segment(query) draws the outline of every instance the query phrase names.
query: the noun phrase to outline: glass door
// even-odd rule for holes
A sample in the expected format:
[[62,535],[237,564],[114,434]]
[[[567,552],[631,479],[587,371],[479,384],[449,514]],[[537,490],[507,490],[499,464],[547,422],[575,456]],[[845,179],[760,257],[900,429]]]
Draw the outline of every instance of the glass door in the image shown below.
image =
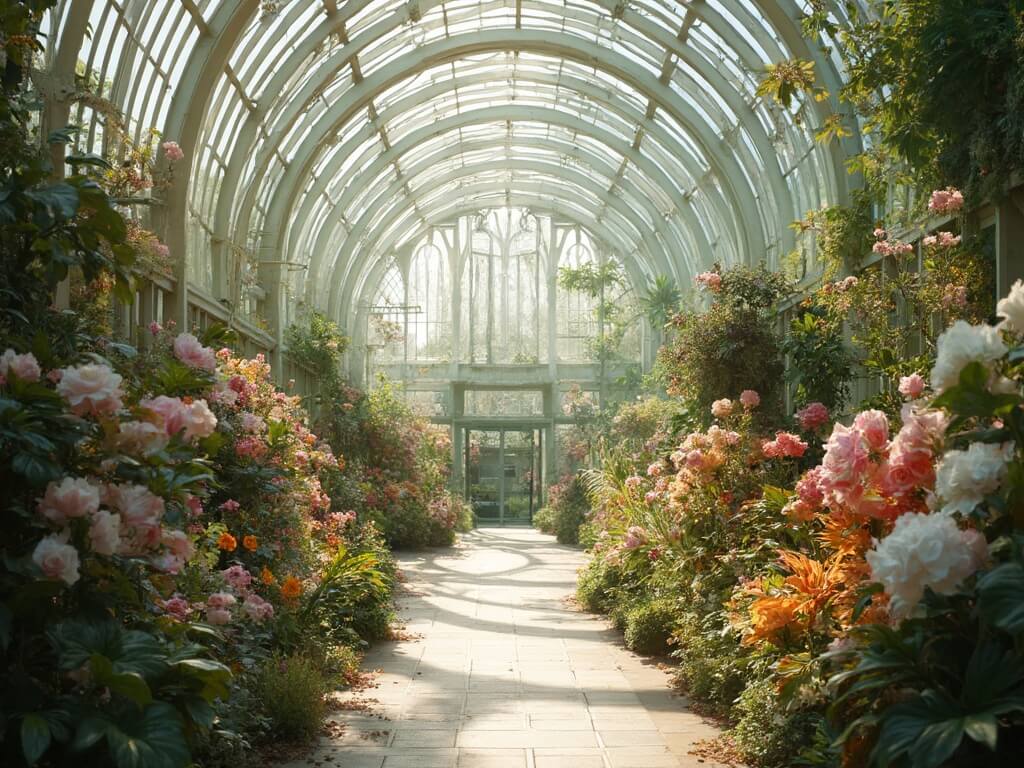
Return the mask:
[[540,485],[536,481],[539,434],[536,430],[466,430],[466,495],[481,525],[530,525]]

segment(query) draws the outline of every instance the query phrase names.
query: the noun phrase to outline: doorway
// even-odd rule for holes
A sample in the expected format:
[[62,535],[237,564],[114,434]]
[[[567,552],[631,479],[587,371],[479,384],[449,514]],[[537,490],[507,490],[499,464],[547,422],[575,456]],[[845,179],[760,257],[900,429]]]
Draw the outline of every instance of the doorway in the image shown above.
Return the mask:
[[541,431],[532,429],[467,429],[465,433],[466,481],[466,495],[481,525],[530,525],[539,499],[540,483]]

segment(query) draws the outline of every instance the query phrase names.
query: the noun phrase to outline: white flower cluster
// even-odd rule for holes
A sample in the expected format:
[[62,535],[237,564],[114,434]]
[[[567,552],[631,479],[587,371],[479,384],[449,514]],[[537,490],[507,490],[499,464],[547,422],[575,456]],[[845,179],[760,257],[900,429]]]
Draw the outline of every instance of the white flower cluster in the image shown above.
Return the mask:
[[879,542],[866,555],[873,579],[882,583],[892,601],[891,606],[893,616],[906,617],[919,602],[927,586],[938,594],[950,594],[967,578],[980,568],[987,557],[987,547],[984,537],[975,530],[961,530],[954,519],[946,515],[914,513],[907,513],[898,518],[891,533]]
[[997,303],[997,314],[1004,318],[1000,327],[1013,332],[1020,333],[1024,332],[1024,282],[1017,280],[1011,287],[1009,294]]
[[937,342],[937,358],[931,373],[931,386],[936,392],[940,392],[957,384],[962,370],[971,362],[980,362],[988,366],[1004,356],[1008,350],[1001,337],[1001,331],[997,328],[985,325],[973,326],[961,320],[956,322],[940,335]]
[[990,444],[974,442],[965,450],[950,450],[943,456],[936,473],[935,497],[932,501],[932,506],[946,514],[959,513],[967,516],[988,495],[998,490],[1007,475],[1008,465],[1013,455],[1013,445],[1009,443],[999,444]]

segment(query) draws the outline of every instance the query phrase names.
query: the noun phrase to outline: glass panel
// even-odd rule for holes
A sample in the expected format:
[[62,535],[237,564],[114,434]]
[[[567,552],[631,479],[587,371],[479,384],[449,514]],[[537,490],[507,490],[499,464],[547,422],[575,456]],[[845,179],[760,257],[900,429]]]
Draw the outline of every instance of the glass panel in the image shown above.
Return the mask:
[[534,485],[534,469],[535,435],[533,431],[505,432],[504,459],[504,495],[503,524],[530,524],[532,520]]
[[480,524],[500,524],[501,514],[500,502],[502,475],[501,463],[500,431],[484,431],[468,430],[467,435],[467,496]]

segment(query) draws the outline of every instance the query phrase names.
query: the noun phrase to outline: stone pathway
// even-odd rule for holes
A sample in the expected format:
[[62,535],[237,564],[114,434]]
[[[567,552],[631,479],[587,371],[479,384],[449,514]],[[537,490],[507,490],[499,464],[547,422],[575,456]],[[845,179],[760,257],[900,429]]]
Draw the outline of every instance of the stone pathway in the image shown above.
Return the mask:
[[331,717],[345,726],[338,737],[324,737],[316,752],[292,767],[315,765],[349,768],[644,768],[714,766],[687,753],[694,741],[717,735],[714,725],[685,709],[685,701],[670,692],[666,673],[622,648],[620,636],[603,619],[571,610],[563,601],[574,589],[576,571],[584,561],[583,554],[530,529],[481,529],[465,536],[458,550],[400,556],[410,594],[400,599],[400,614],[409,632],[423,637],[377,645],[365,659],[365,668],[381,670],[377,688],[346,697],[377,699],[376,717],[360,712],[337,712]]

